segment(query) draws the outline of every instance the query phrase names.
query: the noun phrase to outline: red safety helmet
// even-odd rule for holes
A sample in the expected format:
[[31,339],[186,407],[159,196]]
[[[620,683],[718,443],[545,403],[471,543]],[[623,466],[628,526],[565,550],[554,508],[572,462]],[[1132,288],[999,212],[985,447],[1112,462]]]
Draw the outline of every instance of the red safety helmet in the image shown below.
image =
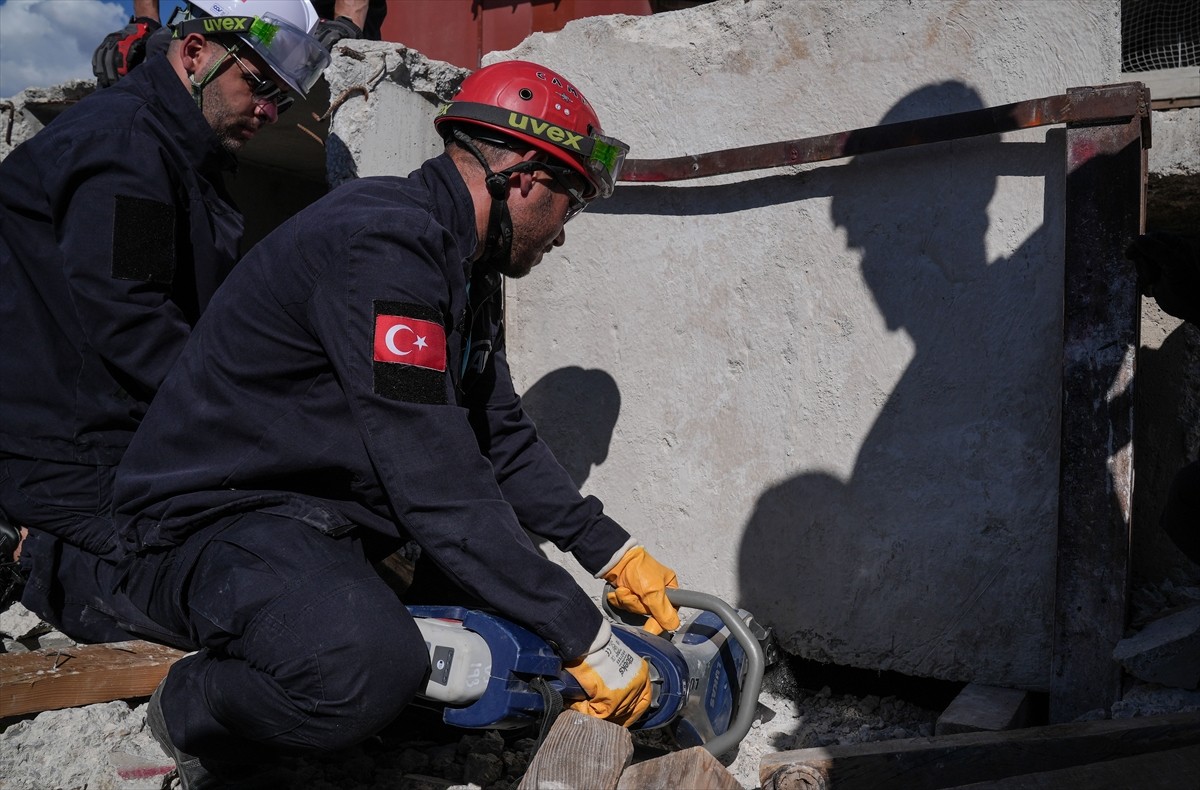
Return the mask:
[[523,61],[507,61],[481,68],[467,77],[452,100],[440,107],[434,121],[435,127],[445,137],[454,126],[464,125],[495,131],[540,150],[580,174],[589,185],[585,200],[611,195],[629,147],[620,141],[603,135],[598,117],[586,98],[567,80],[558,73],[534,63]]

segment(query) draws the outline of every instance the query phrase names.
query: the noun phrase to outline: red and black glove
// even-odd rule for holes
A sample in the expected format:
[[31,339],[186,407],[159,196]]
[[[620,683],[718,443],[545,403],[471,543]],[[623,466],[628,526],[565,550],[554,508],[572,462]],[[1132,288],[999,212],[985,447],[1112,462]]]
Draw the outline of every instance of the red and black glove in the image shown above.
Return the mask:
[[143,61],[147,54],[147,40],[150,35],[161,28],[161,23],[147,17],[136,17],[124,28],[106,36],[92,55],[92,69],[99,87],[109,87]]
[[332,20],[323,19],[319,21],[312,34],[327,51],[332,51],[333,46],[342,39],[360,39],[364,32],[346,16],[340,16]]

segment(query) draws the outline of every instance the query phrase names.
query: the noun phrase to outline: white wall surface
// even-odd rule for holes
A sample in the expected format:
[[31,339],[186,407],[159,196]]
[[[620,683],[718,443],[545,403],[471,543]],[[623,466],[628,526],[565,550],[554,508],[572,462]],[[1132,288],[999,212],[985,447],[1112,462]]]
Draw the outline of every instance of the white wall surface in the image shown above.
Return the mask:
[[[774,625],[790,652],[841,664],[1030,688],[1047,688],[1050,665],[1058,460],[1063,160],[1061,130],[1034,130],[809,166],[664,185],[627,185],[568,226],[567,243],[525,280],[509,284],[510,358],[530,410],[584,487],[680,574],[683,585],[722,595]],[[998,2],[724,0],[694,9],[652,16],[587,18],[488,59],[533,59],[569,75],[597,108],[608,132],[632,144],[634,158],[667,157],[828,133],[1046,96],[1072,87],[1116,82],[1119,22],[1117,1]],[[592,412],[588,394],[598,380],[609,385]]]

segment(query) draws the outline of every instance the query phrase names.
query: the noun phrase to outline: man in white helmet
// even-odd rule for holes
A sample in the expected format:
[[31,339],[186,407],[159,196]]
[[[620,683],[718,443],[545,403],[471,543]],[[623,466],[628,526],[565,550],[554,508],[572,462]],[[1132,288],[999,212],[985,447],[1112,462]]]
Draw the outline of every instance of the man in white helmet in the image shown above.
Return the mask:
[[228,12],[210,3],[194,2],[191,17],[178,25],[165,56],[155,56],[113,88],[97,92],[70,109],[0,162],[0,334],[8,340],[0,362],[0,523],[0,562],[10,561],[18,529],[27,534],[19,549],[24,605],[82,642],[128,639],[136,627],[110,601],[109,560],[117,547],[109,514],[113,472],[149,404],[204,308],[239,256],[244,221],[223,185],[223,173],[236,165],[234,154],[291,103],[293,94],[305,94],[330,60],[326,51],[309,32],[318,19],[308,0],[243,0]]
[[[159,0],[133,0],[133,14],[125,27],[106,36],[94,52],[92,61],[93,71],[100,87],[109,87],[151,55],[162,50],[170,37],[171,31],[163,26]],[[380,40],[382,23],[387,13],[387,0],[313,0],[312,4],[320,18],[311,31],[325,49],[329,50],[342,39],[359,39]],[[278,0],[290,4],[293,0]]]

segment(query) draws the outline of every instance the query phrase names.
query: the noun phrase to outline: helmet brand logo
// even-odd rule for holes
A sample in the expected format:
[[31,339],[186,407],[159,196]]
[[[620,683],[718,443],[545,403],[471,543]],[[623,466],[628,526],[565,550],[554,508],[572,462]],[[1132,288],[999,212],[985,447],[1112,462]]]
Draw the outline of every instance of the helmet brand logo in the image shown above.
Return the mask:
[[537,136],[548,140],[563,147],[568,147],[582,153],[579,143],[583,139],[582,135],[575,134],[550,123],[515,112],[509,112],[508,125],[515,130],[528,131]]
[[203,28],[206,33],[218,33],[244,31],[247,29],[247,23],[251,20],[246,17],[209,17],[202,20],[203,24]]

